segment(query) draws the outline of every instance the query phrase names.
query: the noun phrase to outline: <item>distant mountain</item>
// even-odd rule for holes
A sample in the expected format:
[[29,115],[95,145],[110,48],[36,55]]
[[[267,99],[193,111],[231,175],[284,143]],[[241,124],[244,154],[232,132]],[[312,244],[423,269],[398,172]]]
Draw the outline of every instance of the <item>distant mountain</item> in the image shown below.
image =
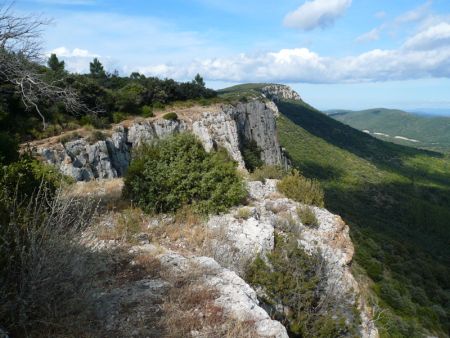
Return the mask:
[[324,113],[335,119],[348,125],[384,140],[404,145],[443,152],[450,153],[450,117],[442,116],[435,116],[412,113],[399,110],[379,108],[359,111],[343,110],[331,110]]

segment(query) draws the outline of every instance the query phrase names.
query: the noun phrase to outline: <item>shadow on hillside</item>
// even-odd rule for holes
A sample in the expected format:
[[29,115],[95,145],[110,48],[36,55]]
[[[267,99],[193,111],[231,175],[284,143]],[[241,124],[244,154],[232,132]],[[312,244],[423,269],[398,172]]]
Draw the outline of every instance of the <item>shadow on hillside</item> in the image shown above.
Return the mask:
[[[312,161],[306,160],[302,162],[301,170],[303,174],[309,177],[314,177],[320,180],[338,180],[346,174],[340,169],[331,165],[319,164]],[[296,162],[292,159],[293,163]]]
[[343,217],[353,231],[352,227],[371,229],[374,233],[383,234],[400,242],[433,255],[448,262],[450,267],[450,260],[448,244],[450,240],[450,225],[448,221],[450,217],[450,189],[440,188],[420,187],[413,184],[387,183],[385,184],[368,184],[351,188],[338,185],[325,185],[325,204],[327,208]]
[[450,185],[450,174],[444,174],[432,172],[405,164],[406,160],[419,156],[439,159],[445,157],[441,153],[404,146],[399,145],[379,140],[333,119],[305,104],[291,101],[283,101],[278,103],[278,107],[284,116],[294,123],[313,135],[320,138],[333,145],[349,152],[372,163],[381,169],[398,173],[413,180],[416,178],[424,178],[441,184]]

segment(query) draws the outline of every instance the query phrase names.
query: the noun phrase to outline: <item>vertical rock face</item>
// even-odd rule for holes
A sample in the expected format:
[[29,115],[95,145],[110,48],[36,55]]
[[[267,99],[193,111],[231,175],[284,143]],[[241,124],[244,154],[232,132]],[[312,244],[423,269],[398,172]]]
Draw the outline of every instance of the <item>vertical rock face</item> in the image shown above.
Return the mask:
[[274,111],[267,106],[263,101],[253,101],[246,104],[240,104],[235,108],[232,109],[232,114],[234,113],[238,131],[242,140],[254,140],[261,150],[261,158],[263,162],[269,165],[282,165],[282,157],[281,148],[278,142],[276,128],[276,122],[274,116]]
[[136,122],[126,129],[122,126],[116,127],[111,136],[103,140],[91,144],[84,138],[50,147],[41,147],[36,150],[47,162],[56,166],[65,174],[72,177],[78,181],[87,181],[95,179],[109,179],[123,176],[128,168],[131,158],[132,149],[144,143],[148,143],[180,132],[191,131],[199,138],[207,151],[221,147],[227,150],[230,155],[238,164],[240,168],[245,169],[245,164],[240,150],[244,142],[254,141],[261,150],[261,158],[267,165],[286,165],[286,161],[279,144],[276,134],[276,122],[275,118],[278,112],[275,105],[270,101],[257,100],[244,104],[240,103],[236,106],[224,106],[220,111],[204,113],[192,123],[188,123],[182,120],[171,121],[163,120]]
[[220,146],[227,150],[229,154],[238,164],[240,168],[246,168],[240,151],[240,147],[238,131],[236,123],[233,117],[233,113],[222,111],[218,113],[204,113],[201,119],[193,123],[192,128],[193,133],[199,138],[205,148],[208,152]]

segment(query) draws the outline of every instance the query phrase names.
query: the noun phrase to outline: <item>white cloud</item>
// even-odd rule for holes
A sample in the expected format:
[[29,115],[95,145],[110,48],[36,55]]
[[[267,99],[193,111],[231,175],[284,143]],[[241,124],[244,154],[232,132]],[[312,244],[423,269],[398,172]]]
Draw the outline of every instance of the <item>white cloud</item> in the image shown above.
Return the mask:
[[299,28],[305,30],[311,30],[318,27],[326,27],[334,23],[335,20],[342,15],[351,4],[352,0],[314,0],[310,1],[307,1],[297,9],[295,11],[288,13],[284,19],[284,25],[293,28]]
[[[76,73],[85,73],[89,71],[89,64],[94,57],[100,58],[100,55],[91,52],[85,49],[78,48],[70,49],[63,46],[54,49],[47,53],[46,54],[47,58],[51,54],[57,54],[58,58],[65,61],[66,67],[69,71]],[[101,61],[105,66],[109,67],[111,66],[111,62],[110,58],[102,58]]]
[[405,42],[404,47],[408,49],[428,50],[441,48],[445,48],[450,46],[450,23],[444,22],[439,23],[439,24],[429,27],[423,31],[414,36],[410,38]]
[[54,49],[47,54],[49,55],[53,53],[61,57],[89,57],[93,58],[94,57],[98,57],[99,55],[91,53],[87,50],[76,48],[72,49],[74,50],[69,50],[68,48],[64,47],[60,47]]
[[408,11],[401,15],[397,17],[395,21],[400,24],[405,23],[415,22],[419,21],[423,19],[427,16],[429,15],[429,10],[432,4],[432,0],[428,0],[427,2],[420,6],[412,10]]
[[356,42],[361,43],[370,42],[375,41],[380,39],[380,28],[375,28],[370,31],[361,35],[360,36],[356,38]]
[[283,49],[275,52],[267,52],[254,55],[242,54],[229,58],[210,58],[195,61],[189,64],[173,66],[159,65],[145,69],[146,75],[155,75],[185,79],[191,78],[197,73],[202,74],[207,80],[218,81],[244,82],[327,83],[354,83],[420,79],[437,77],[442,78],[450,78],[450,24],[441,24],[431,29],[426,29],[409,38],[404,44],[397,49],[376,49],[357,55],[340,58],[324,57],[306,48]]

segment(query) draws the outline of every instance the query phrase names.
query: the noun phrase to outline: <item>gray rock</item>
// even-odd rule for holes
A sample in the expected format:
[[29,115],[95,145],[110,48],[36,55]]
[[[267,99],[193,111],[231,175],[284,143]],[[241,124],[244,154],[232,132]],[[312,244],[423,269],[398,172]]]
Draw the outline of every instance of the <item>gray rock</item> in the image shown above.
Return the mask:
[[299,94],[293,90],[289,86],[283,85],[275,84],[273,85],[269,85],[262,88],[261,91],[266,97],[272,100],[277,101],[282,99],[291,100],[301,100],[301,98]]
[[132,149],[144,143],[149,143],[180,132],[191,131],[200,139],[207,151],[220,147],[226,149],[230,155],[238,164],[241,169],[246,168],[240,150],[244,142],[254,140],[261,150],[261,158],[267,165],[276,165],[287,166],[287,159],[279,145],[276,133],[276,105],[271,101],[256,100],[245,104],[241,103],[236,106],[227,105],[217,112],[205,112],[191,123],[180,120],[163,120],[136,122],[127,130],[122,126],[117,127],[109,138],[90,144],[87,138],[82,138],[69,142],[64,145],[58,144],[48,147],[38,148],[37,152],[49,163],[58,167],[63,174],[73,177],[77,181],[87,181],[97,179],[109,179],[123,176],[126,172],[130,162]]

